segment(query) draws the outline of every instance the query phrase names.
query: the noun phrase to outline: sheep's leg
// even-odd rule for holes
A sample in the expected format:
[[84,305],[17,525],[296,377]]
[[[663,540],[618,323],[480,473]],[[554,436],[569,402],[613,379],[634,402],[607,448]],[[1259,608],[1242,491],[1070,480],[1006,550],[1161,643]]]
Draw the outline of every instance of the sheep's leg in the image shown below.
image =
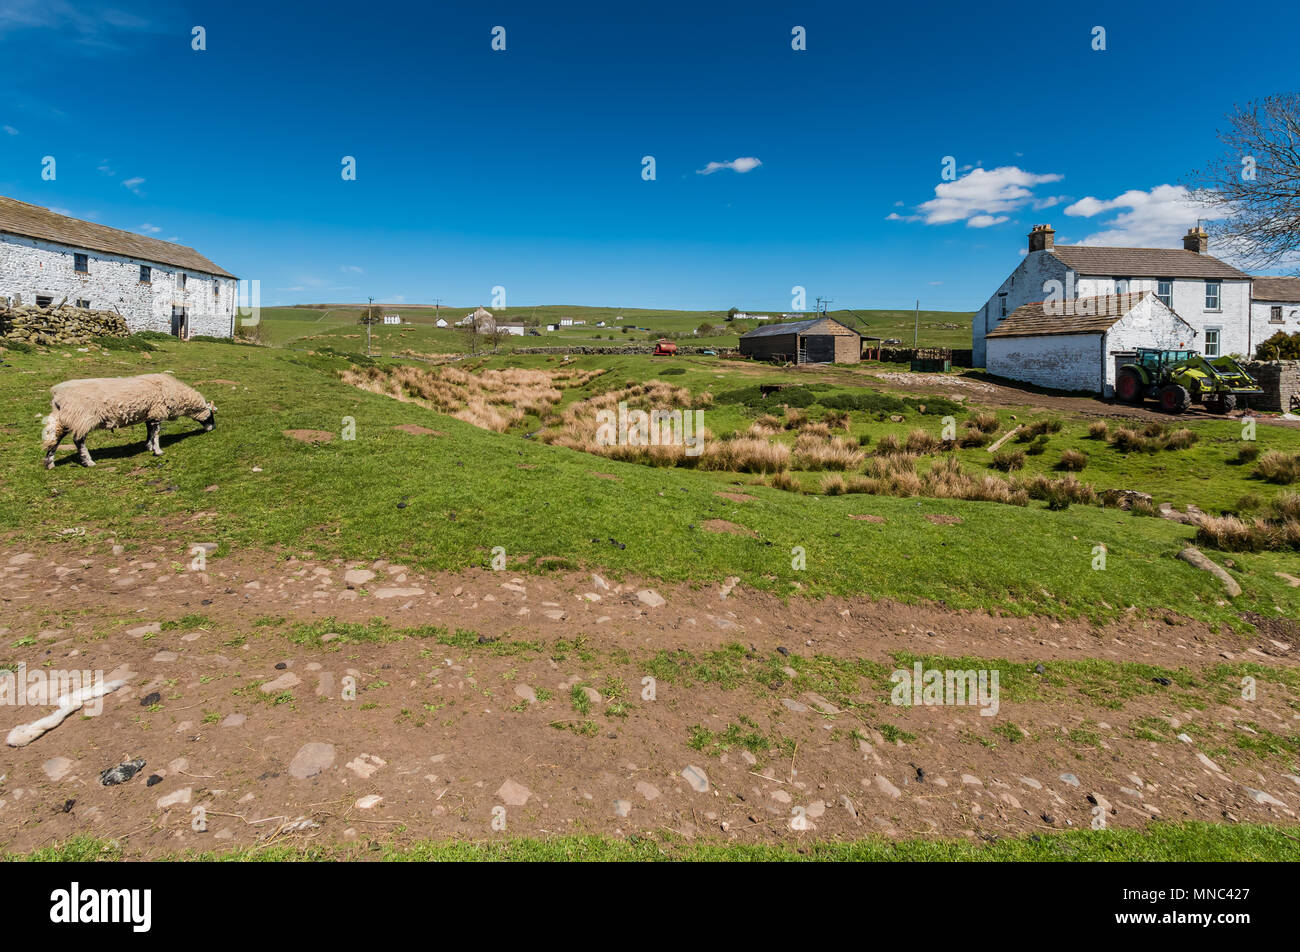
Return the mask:
[[73,440],[78,454],[79,460],[83,466],[89,467],[93,467],[95,464],[88,450],[85,445],[85,437]]
[[46,420],[43,435],[43,448],[46,452],[44,463],[47,469],[53,469],[55,453],[64,435],[68,432],[68,428],[62,424],[55,414],[51,414]]
[[163,455],[160,444],[161,421],[146,421],[147,431],[147,439],[146,443],[147,447],[155,456],[159,456]]

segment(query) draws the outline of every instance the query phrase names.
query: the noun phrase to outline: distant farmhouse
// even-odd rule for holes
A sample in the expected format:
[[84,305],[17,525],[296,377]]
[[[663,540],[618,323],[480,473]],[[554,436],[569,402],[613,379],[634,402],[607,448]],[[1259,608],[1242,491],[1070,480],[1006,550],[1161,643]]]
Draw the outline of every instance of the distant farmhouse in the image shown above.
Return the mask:
[[383,314],[383,323],[386,325],[399,325],[402,323],[402,319],[399,314],[391,313]]
[[509,323],[496,323],[496,330],[503,334],[514,336],[524,336],[525,332],[525,325],[521,323],[511,322]]
[[1257,346],[1278,330],[1300,331],[1300,278],[1254,277],[1208,254],[1208,233],[1198,226],[1189,230],[1180,249],[1073,246],[1055,246],[1052,226],[1036,225],[1028,235],[1028,254],[973,318],[973,364],[998,375],[1055,389],[1087,390],[1111,396],[1117,367],[1139,347],[1196,350],[1210,358],[1233,354],[1252,356]]
[[496,329],[496,322],[493,314],[481,306],[457,322],[456,327],[468,327],[473,325],[478,333],[493,333]]
[[739,348],[742,355],[764,360],[798,363],[855,363],[861,361],[862,341],[860,333],[832,318],[818,317],[792,323],[768,324],[750,331],[739,338]]
[[16,303],[50,306],[60,304],[119,311],[131,332],[159,331],[185,338],[197,334],[221,337],[233,337],[237,297],[237,278],[191,248],[61,215],[48,209],[0,196],[0,297]]

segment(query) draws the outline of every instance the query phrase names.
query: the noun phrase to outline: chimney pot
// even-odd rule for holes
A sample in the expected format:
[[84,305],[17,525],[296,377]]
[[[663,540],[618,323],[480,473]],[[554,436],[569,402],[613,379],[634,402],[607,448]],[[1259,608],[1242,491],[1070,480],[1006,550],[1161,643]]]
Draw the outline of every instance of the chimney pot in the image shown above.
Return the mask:
[[1184,249],[1200,254],[1206,254],[1208,250],[1208,232],[1199,225],[1188,230],[1183,240]]
[[1050,224],[1034,225],[1028,236],[1028,249],[1030,253],[1052,249],[1054,245],[1054,230]]

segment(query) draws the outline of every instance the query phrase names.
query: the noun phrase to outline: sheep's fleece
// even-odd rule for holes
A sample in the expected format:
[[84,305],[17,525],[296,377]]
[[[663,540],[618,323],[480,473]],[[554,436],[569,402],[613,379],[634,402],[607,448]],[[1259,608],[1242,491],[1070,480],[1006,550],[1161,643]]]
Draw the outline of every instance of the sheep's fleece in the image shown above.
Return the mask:
[[216,407],[195,390],[165,372],[131,377],[78,379],[60,383],[51,388],[52,411],[45,421],[43,440],[46,468],[53,468],[55,451],[64,435],[72,435],[81,464],[88,466],[95,465],[84,443],[87,435],[97,429],[111,430],[144,422],[147,428],[146,446],[156,455],[162,455],[159,440],[162,421],[188,415],[203,425],[206,432],[214,429]]

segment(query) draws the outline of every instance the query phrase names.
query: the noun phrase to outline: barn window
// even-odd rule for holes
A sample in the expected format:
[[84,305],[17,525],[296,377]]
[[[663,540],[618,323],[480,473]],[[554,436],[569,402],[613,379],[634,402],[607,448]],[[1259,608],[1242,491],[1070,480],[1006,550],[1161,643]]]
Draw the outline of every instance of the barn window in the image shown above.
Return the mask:
[[1275,324],[1280,324],[1284,322],[1283,317],[1283,310],[1280,305],[1276,305],[1270,307],[1270,323]]
[[1220,309],[1221,301],[1221,282],[1215,281],[1207,281],[1205,285],[1205,309],[1209,311],[1216,311]]
[[1119,295],[1129,293],[1130,279],[1123,277],[1114,277],[1115,294]]
[[151,267],[146,265],[141,265],[139,269],[139,282],[145,284],[151,284]]
[[88,255],[84,253],[74,253],[74,271],[81,273],[88,273]]
[[1165,306],[1172,309],[1172,301],[1173,281],[1169,279],[1162,279],[1157,281],[1157,287],[1156,296]]
[[1209,358],[1215,358],[1220,356],[1220,328],[1207,328],[1205,331],[1204,355]]
[[1007,315],[1007,298],[1005,294],[999,295],[1000,303],[1000,318],[1005,318]]
[[89,299],[77,299],[76,303],[76,307],[80,308],[89,309],[91,305]]
[[47,308],[52,305],[53,301],[51,296],[47,296],[37,295],[35,299],[36,306],[40,308]]

